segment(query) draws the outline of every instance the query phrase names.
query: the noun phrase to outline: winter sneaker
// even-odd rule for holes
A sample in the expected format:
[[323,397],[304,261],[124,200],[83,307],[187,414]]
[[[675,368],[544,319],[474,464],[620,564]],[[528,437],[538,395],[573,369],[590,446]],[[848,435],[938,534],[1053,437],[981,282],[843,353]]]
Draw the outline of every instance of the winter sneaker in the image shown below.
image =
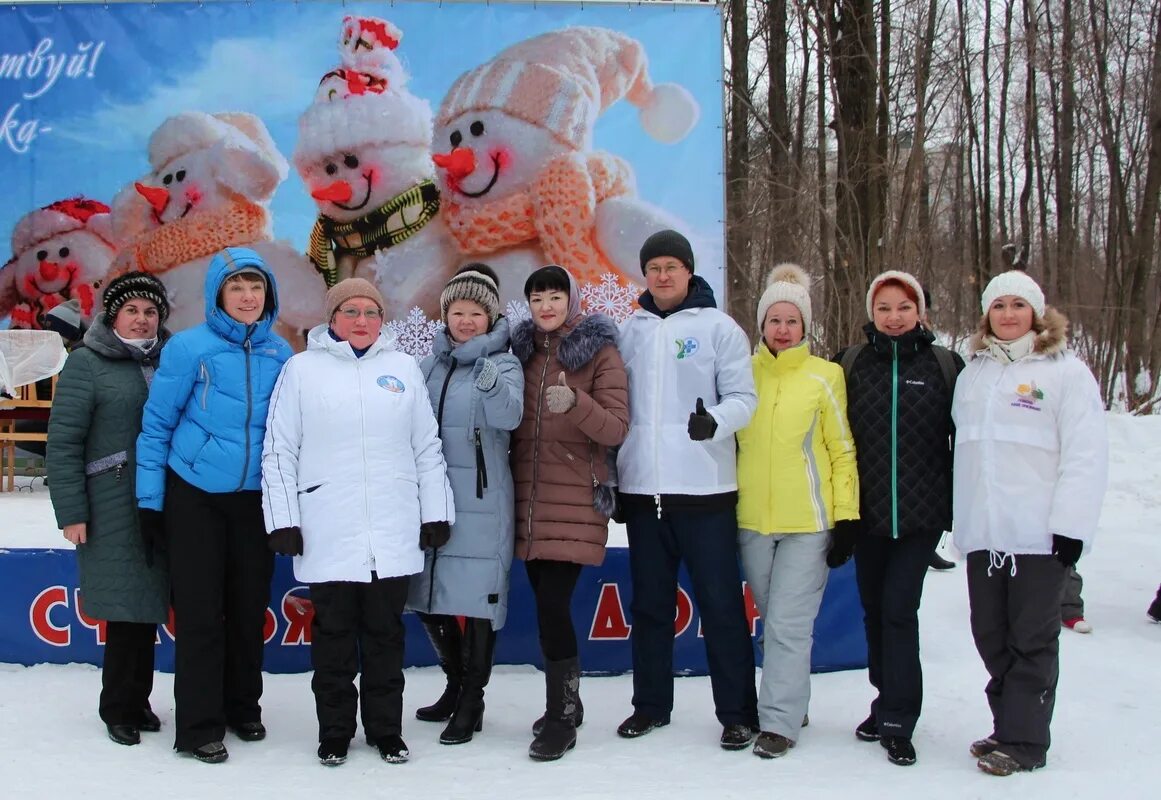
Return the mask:
[[[578,694],[576,705],[576,712],[573,717],[574,727],[579,729],[583,725],[584,713],[583,704]],[[532,726],[532,732],[534,736],[539,735],[545,723],[545,716],[543,715],[535,721]]]
[[940,556],[937,552],[933,552],[929,564],[930,568],[939,571],[947,571],[955,568],[956,563]]
[[349,740],[344,738],[328,738],[322,740],[319,746],[317,753],[320,763],[326,766],[337,766],[343,764],[347,760],[349,745]]
[[156,732],[160,731],[161,723],[157,715],[147,706],[142,712],[142,717],[138,727],[141,732]]
[[638,738],[658,728],[669,725],[669,720],[654,719],[640,712],[635,711],[617,727],[617,734],[623,738]]
[[228,752],[222,741],[215,741],[203,745],[189,752],[196,759],[204,763],[216,764],[226,761],[228,757]]
[[238,738],[244,741],[250,742],[259,741],[265,739],[267,732],[262,722],[258,721],[250,721],[233,724],[229,726]]
[[876,719],[874,715],[870,715],[855,728],[855,735],[860,741],[871,742],[879,741],[881,737],[878,728]]
[[373,743],[384,761],[390,763],[406,763],[409,758],[409,750],[403,739],[397,733],[379,738]]
[[1017,772],[1025,772],[1043,767],[1044,763],[1037,764],[1032,766],[1024,766],[1014,758],[1001,750],[997,749],[980,757],[977,763],[979,769],[991,775],[1005,777]]
[[888,758],[891,763],[902,766],[914,765],[916,761],[916,752],[909,738],[898,736],[885,736],[880,739],[881,746],[886,749]]
[[719,742],[723,750],[740,750],[750,746],[755,737],[755,732],[749,725],[741,724],[730,724],[724,726]]
[[118,744],[130,746],[139,744],[141,740],[139,730],[137,727],[125,724],[106,724],[107,732],[109,739]]
[[982,739],[974,741],[970,746],[969,751],[973,757],[980,758],[994,751],[999,746],[999,742],[990,736]]
[[1063,620],[1062,625],[1078,633],[1085,634],[1091,633],[1093,629],[1092,625],[1083,617],[1077,617]]
[[753,750],[754,755],[766,759],[772,759],[786,755],[789,749],[795,747],[795,742],[779,734],[768,732],[761,732],[754,743]]

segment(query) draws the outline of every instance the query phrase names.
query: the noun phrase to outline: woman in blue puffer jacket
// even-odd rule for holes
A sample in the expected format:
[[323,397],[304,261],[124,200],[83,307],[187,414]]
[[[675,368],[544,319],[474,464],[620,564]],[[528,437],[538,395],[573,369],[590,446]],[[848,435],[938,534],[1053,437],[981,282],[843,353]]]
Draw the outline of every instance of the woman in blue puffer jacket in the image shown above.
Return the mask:
[[151,386],[137,448],[137,495],[142,533],[148,541],[164,540],[169,557],[177,638],[175,655],[176,749],[209,764],[224,761],[228,755],[223,742],[227,725],[245,742],[265,738],[261,715],[263,635],[274,557],[267,547],[260,491],[261,456],[270,395],[292,348],[271,330],[278,313],[275,278],[259,254],[246,248],[230,247],[213,256],[205,282],[206,322],[175,335],[167,346]]

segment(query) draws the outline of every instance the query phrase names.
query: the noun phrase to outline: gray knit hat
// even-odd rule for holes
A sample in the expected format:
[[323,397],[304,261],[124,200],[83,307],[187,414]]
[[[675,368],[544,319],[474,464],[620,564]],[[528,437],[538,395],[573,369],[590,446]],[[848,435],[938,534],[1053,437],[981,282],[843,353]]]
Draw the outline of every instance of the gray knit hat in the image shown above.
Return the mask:
[[446,326],[448,309],[452,303],[458,300],[467,300],[478,304],[486,312],[490,330],[501,313],[499,289],[499,279],[491,268],[485,264],[473,263],[462,268],[449,280],[440,296],[441,319]]

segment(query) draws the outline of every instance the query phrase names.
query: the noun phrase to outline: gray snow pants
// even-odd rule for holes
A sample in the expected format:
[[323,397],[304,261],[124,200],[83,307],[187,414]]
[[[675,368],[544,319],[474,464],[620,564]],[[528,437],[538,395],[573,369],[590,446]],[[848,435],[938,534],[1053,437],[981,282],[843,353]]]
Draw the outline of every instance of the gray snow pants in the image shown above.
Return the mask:
[[1075,567],[1069,567],[1066,572],[1060,617],[1062,621],[1072,619],[1084,617],[1084,602],[1082,597],[1083,579]]
[[1000,749],[1028,768],[1043,766],[1050,743],[1050,728],[1059,673],[1060,608],[1066,569],[1053,555],[1008,555],[999,567],[993,567],[989,551],[968,553],[967,568],[971,626],[975,644],[990,678],[985,690],[993,718],[992,737],[1002,744]]

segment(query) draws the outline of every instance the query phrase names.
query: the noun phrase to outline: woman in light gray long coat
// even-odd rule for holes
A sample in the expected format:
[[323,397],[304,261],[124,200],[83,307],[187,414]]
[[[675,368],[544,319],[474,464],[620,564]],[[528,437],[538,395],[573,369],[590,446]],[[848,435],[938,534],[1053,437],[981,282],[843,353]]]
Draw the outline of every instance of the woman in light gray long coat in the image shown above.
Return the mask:
[[[437,418],[456,508],[456,518],[448,543],[427,548],[424,571],[412,578],[408,607],[418,612],[447,676],[447,688],[435,704],[416,710],[419,720],[450,721],[439,740],[446,745],[467,742],[482,727],[483,692],[491,673],[495,634],[505,623],[510,569],[514,547],[514,487],[509,462],[509,433],[520,424],[523,407],[523,372],[520,362],[508,352],[509,329],[507,320],[500,316],[498,281],[488,266],[472,263],[453,276],[441,295],[441,313],[446,327],[434,338],[433,353],[420,364]],[[464,632],[460,631],[456,615],[467,616]]]

